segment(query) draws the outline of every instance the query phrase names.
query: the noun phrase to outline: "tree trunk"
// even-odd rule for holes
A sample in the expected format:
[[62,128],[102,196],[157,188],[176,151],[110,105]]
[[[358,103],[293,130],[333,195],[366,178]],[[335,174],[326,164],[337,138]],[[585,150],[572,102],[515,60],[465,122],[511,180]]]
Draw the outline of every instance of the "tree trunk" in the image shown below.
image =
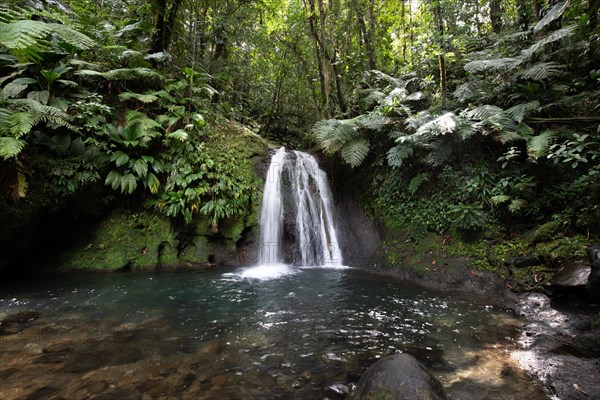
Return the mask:
[[168,50],[171,43],[172,34],[180,5],[182,0],[173,0],[168,10],[168,15],[167,12],[167,0],[157,0],[157,20],[155,29],[152,40],[151,53],[159,53]]
[[493,32],[500,33],[502,26],[502,11],[501,4],[500,0],[490,0],[490,10],[489,14]]

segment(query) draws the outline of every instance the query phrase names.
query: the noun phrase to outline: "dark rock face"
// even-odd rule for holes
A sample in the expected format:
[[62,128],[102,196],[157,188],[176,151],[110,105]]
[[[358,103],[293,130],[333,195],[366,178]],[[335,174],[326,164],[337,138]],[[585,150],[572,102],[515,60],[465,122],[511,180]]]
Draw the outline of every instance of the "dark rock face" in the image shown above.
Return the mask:
[[337,226],[336,226],[339,242],[339,248],[342,254],[344,265],[359,267],[365,266],[372,258],[379,248],[381,239],[377,228],[368,216],[363,208],[356,202],[352,200],[344,200],[336,208],[337,215],[336,216]]
[[590,297],[596,301],[600,301],[600,259],[596,259],[592,264],[590,274],[589,274],[586,288]]
[[388,398],[408,400],[448,400],[447,395],[438,379],[430,373],[413,357],[407,354],[396,354],[384,358],[376,362],[364,373],[359,382],[357,392],[357,399],[364,400],[378,398]]

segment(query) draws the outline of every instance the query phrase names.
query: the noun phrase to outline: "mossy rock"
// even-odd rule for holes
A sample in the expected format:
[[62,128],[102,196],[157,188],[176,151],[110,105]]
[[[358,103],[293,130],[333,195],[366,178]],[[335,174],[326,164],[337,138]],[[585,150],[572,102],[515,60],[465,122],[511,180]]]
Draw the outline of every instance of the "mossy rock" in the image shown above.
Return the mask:
[[234,218],[226,218],[219,223],[219,233],[226,238],[234,241],[238,241],[242,237],[242,233],[246,226],[243,220],[238,219]]
[[567,260],[582,259],[586,259],[586,251],[587,239],[581,235],[570,237],[561,237],[550,242],[538,243],[535,247],[535,254],[541,257],[548,262],[559,263]]
[[213,245],[209,241],[206,236],[197,236],[190,245],[186,246],[181,252],[179,256],[180,261],[185,264],[197,265],[202,264],[206,264],[213,261],[211,258],[213,257]]
[[563,224],[559,221],[551,221],[542,225],[541,225],[532,231],[523,236],[531,242],[535,244],[537,243],[546,242],[550,241],[560,235],[563,230]]
[[160,264],[174,263],[173,248],[177,247],[176,240],[171,230],[170,222],[166,218],[147,212],[142,212],[131,214],[126,214],[119,212],[115,212],[95,227],[88,240],[61,256],[61,269],[66,270],[78,269],[111,270],[147,268],[153,268]]

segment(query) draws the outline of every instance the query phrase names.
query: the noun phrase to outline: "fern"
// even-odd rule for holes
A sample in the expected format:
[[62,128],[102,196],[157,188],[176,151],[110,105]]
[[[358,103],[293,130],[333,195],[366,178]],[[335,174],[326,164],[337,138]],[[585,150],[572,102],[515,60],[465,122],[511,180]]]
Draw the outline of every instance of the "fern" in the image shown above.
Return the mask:
[[368,140],[364,139],[357,139],[352,141],[345,143],[341,149],[341,155],[343,160],[353,168],[361,164],[369,151],[370,145]]
[[119,96],[120,100],[125,101],[134,99],[143,103],[152,103],[158,100],[158,96],[156,94],[150,93],[143,93],[143,94],[131,92],[124,92],[126,93],[121,93]]
[[529,112],[534,111],[539,109],[540,105],[539,101],[533,101],[527,103],[519,104],[510,108],[505,111],[507,115],[517,122],[522,122],[525,117]]
[[528,48],[521,52],[521,59],[530,59],[547,45],[555,42],[562,39],[573,35],[576,29],[576,25],[570,25],[557,30],[552,32]]
[[542,19],[537,23],[533,29],[534,33],[536,33],[541,30],[552,22],[561,17],[564,13],[570,4],[568,0],[563,1],[558,3],[548,10]]
[[423,184],[429,180],[429,174],[427,173],[419,173],[412,179],[411,180],[407,188],[408,192],[412,195],[413,195],[418,192],[418,191]]
[[510,58],[488,59],[482,60],[478,60],[472,61],[468,63],[464,66],[465,71],[473,73],[480,72],[494,72],[502,70],[512,70],[516,69],[519,65],[523,63],[523,59],[516,57]]
[[398,168],[402,166],[405,160],[406,160],[413,155],[413,147],[409,144],[403,144],[401,145],[397,145],[393,147],[388,151],[387,156],[387,160],[388,164],[393,168]]
[[13,158],[19,155],[25,146],[25,142],[21,139],[16,138],[12,137],[0,137],[0,156],[5,160]]
[[418,128],[416,132],[413,136],[422,136],[426,137],[444,135],[456,132],[459,127],[460,122],[454,113],[448,112],[423,125]]
[[536,64],[525,70],[519,74],[523,79],[528,79],[538,81],[542,81],[554,77],[563,73],[565,66],[555,62],[541,62]]
[[527,146],[527,150],[529,157],[535,160],[540,159],[538,158],[546,157],[554,140],[558,136],[558,132],[553,130],[546,130],[540,134],[529,139]]

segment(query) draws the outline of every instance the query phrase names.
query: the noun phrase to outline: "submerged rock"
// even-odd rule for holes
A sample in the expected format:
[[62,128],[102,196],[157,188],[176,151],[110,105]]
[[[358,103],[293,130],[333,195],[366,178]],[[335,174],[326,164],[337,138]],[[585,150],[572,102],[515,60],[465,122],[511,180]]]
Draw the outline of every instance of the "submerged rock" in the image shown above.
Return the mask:
[[389,356],[381,359],[369,367],[359,381],[356,399],[361,400],[367,400],[379,398],[390,398],[408,400],[449,400],[439,380],[429,372],[413,357],[405,353]]
[[33,321],[39,318],[42,315],[38,312],[34,311],[27,311],[9,315],[4,318],[0,321],[0,335],[11,335],[16,334],[24,330],[29,322]]

